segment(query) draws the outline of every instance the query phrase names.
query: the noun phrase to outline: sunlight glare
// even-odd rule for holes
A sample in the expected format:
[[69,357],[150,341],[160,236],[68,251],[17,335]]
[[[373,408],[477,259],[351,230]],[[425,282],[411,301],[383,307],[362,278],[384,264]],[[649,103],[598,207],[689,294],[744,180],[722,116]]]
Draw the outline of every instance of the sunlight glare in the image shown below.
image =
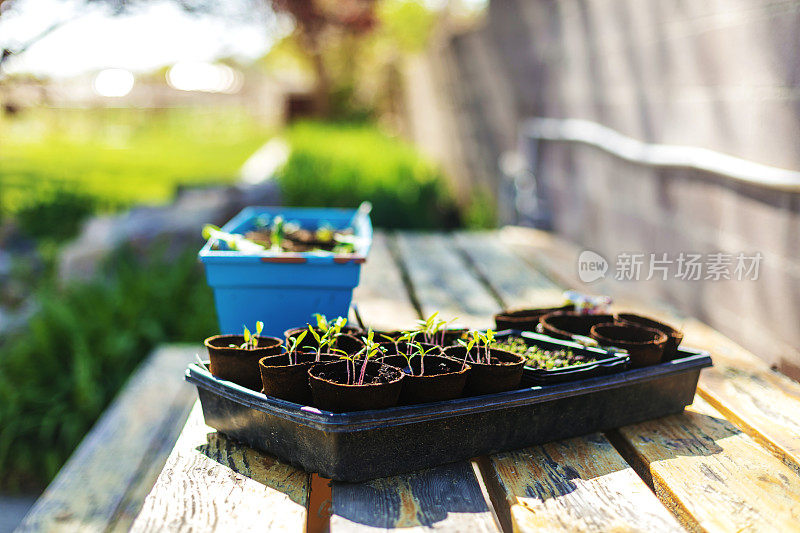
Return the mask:
[[236,93],[241,89],[242,81],[242,75],[227,65],[202,62],[190,62],[186,61],[174,64],[167,72],[167,83],[175,89],[183,91],[195,91],[219,93]]
[[135,83],[134,75],[128,70],[116,68],[111,68],[100,71],[95,77],[93,84],[94,91],[100,96],[109,97],[124,97],[130,93]]

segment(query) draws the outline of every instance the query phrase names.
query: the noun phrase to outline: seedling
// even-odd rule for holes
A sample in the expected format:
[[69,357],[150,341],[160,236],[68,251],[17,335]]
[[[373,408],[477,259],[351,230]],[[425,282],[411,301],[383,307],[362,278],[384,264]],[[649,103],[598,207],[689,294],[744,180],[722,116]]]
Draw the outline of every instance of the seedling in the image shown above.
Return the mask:
[[[329,352],[333,352],[333,345],[340,334],[342,329],[346,324],[348,320],[339,316],[332,324],[328,322],[325,316],[317,313],[315,315],[317,322],[317,329],[309,324],[308,330],[317,343],[316,352],[316,361],[320,360],[321,353],[325,351]],[[321,335],[317,330],[322,331]]]
[[464,341],[463,339],[459,339],[459,344],[465,348],[465,356],[462,362],[462,371],[466,366],[466,362],[470,355],[471,351],[475,344],[477,340],[475,336],[471,335],[468,341]]
[[333,241],[335,235],[335,231],[333,227],[327,222],[323,222],[320,226],[315,233],[315,237],[318,241],[325,242],[329,242]]
[[438,310],[426,319],[417,321],[418,326],[417,333],[422,334],[426,343],[433,344],[444,344],[448,325],[458,319],[454,318],[448,321],[443,319],[437,319],[438,315]]
[[306,336],[308,332],[307,331],[303,331],[296,336],[289,339],[290,345],[288,351],[288,355],[290,360],[290,364],[295,365],[297,362],[297,355],[299,351],[300,344]]
[[333,239],[336,243],[333,249],[333,253],[339,253],[343,254],[355,252],[358,239],[355,235],[347,235],[338,233],[333,235]]
[[409,343],[410,347],[409,355],[403,355],[408,364],[409,374],[413,375],[413,368],[411,362],[417,355],[420,359],[420,371],[419,376],[423,376],[425,372],[424,361],[427,354],[437,349],[437,346],[432,346],[426,350],[420,343],[416,342]]
[[[459,339],[459,343],[466,348],[466,354],[463,364],[465,365],[467,360],[480,364],[491,364],[491,358],[490,353],[495,337],[495,332],[489,328],[485,334],[478,331],[471,331],[469,343]],[[476,353],[473,358],[471,351],[473,347],[477,347]]]
[[271,245],[271,251],[281,251],[284,237],[284,227],[285,223],[282,216],[279,215],[273,218],[270,235]]
[[257,320],[256,325],[256,330],[255,334],[251,334],[250,330],[245,326],[243,326],[243,335],[244,343],[238,346],[234,344],[229,344],[229,347],[242,349],[243,350],[253,350],[257,348],[258,342],[257,338],[263,330],[263,322]]
[[260,253],[266,250],[265,247],[250,240],[245,238],[244,235],[225,232],[215,225],[207,224],[202,229],[202,237],[207,240],[212,239],[219,241],[224,242],[230,250],[239,251],[246,253]]
[[[348,384],[355,385],[362,385],[365,377],[368,362],[380,353],[382,353],[382,348],[374,340],[374,331],[370,328],[367,333],[367,337],[362,337],[365,346],[354,356],[346,356],[348,369]],[[358,380],[355,380],[356,364],[356,359],[360,357],[363,359],[360,370]],[[352,375],[350,371],[350,365],[352,365]]]

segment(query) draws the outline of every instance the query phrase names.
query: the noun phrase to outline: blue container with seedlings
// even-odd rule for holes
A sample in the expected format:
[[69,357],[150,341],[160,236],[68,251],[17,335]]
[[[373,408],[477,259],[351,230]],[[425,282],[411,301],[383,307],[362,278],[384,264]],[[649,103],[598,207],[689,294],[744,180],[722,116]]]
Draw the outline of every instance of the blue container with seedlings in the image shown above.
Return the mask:
[[359,209],[247,207],[221,228],[206,226],[203,234],[209,240],[198,255],[206,269],[207,283],[213,289],[220,330],[225,335],[241,331],[243,325],[260,319],[265,323],[264,334],[279,337],[290,327],[310,321],[314,312],[330,316],[347,316],[354,288],[358,285],[361,266],[365,261],[372,242],[372,227],[369,215],[369,204],[364,204]]

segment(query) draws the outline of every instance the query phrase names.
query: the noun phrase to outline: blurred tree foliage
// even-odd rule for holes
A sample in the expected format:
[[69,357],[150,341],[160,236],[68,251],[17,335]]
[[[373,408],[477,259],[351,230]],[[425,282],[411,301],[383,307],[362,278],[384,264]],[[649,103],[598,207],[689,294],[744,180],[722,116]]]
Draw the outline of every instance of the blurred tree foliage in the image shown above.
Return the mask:
[[328,32],[323,38],[324,46],[316,59],[311,57],[300,33],[296,30],[277,43],[262,59],[262,65],[271,72],[294,71],[304,73],[318,81],[314,61],[320,61],[324,72],[327,97],[325,117],[340,120],[364,120],[378,116],[389,120],[398,113],[403,99],[401,70],[402,62],[407,55],[421,52],[425,48],[439,14],[417,0],[379,0],[374,4],[373,19],[369,31],[349,32]]

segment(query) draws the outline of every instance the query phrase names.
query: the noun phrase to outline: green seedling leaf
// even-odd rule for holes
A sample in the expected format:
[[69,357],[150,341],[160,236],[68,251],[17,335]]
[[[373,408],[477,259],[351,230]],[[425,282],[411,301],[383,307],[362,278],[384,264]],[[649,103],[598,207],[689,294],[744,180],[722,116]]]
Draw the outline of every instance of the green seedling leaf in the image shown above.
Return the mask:
[[264,325],[262,321],[257,321],[256,324],[256,336],[259,336],[263,330],[263,327]]
[[295,337],[294,338],[293,351],[296,351],[296,347],[301,343],[306,336],[308,332],[309,331],[305,330],[299,334]]
[[319,313],[315,313],[314,315],[316,319],[317,324],[317,328],[323,331],[324,332],[328,330],[329,329],[329,325],[327,320],[325,316]]
[[205,224],[202,229],[202,235],[203,239],[207,240],[211,239],[214,234],[221,232],[221,228],[212,224]]

